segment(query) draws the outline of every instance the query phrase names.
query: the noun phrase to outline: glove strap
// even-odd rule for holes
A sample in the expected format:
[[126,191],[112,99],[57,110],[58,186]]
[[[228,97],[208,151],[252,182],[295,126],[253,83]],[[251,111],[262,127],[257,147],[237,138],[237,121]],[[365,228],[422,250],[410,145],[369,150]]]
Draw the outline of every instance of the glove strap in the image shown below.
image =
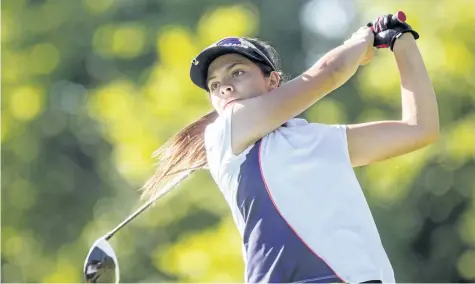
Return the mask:
[[409,32],[412,33],[412,34],[416,40],[419,38],[419,34],[415,31],[411,29],[406,30],[402,31],[393,37],[390,43],[390,50],[393,51],[394,43],[395,45],[396,40],[400,37],[405,33]]

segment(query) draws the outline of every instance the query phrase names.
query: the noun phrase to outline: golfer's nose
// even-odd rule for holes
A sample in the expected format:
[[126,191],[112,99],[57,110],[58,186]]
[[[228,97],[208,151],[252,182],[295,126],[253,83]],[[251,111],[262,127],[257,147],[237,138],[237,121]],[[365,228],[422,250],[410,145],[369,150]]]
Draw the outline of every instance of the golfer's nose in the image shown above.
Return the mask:
[[228,84],[223,84],[221,87],[220,91],[222,96],[228,96],[234,92],[234,87],[232,85]]

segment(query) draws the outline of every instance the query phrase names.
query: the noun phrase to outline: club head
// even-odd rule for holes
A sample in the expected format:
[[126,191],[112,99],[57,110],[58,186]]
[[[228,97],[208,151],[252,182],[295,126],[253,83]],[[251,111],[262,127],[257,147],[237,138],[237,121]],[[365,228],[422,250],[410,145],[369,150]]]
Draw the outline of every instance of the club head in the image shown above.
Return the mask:
[[119,269],[118,260],[114,251],[112,247],[108,241],[103,237],[96,241],[89,251],[85,261],[84,268],[84,276],[87,283],[119,283]]

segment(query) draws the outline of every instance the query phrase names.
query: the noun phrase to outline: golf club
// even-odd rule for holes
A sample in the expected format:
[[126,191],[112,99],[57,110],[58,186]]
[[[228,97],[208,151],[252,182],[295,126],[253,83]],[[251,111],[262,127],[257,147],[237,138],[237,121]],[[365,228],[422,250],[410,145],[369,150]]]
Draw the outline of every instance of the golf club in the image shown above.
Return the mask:
[[139,208],[122,222],[108,233],[95,241],[89,251],[85,261],[83,270],[85,279],[87,283],[118,283],[120,278],[119,266],[117,257],[112,247],[108,241],[122,228],[148,208],[159,199],[169,192],[192,173],[197,169],[191,169],[184,172],[166,186],[154,197]]

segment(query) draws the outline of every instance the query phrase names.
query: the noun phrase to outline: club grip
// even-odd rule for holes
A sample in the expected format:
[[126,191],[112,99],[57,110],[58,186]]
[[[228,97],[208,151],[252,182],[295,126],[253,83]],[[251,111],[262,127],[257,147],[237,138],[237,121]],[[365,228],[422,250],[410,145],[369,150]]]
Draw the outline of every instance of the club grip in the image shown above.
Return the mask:
[[[393,14],[391,18],[387,24],[388,28],[394,27],[395,26],[399,23],[404,23],[406,20],[406,16],[404,12],[402,11],[398,11],[397,13]],[[371,22],[370,21],[367,25],[367,27],[369,27],[374,30],[373,23]]]
[[391,26],[397,25],[399,23],[404,23],[406,20],[406,16],[404,12],[400,11],[398,11],[398,12],[392,15],[390,25]]

